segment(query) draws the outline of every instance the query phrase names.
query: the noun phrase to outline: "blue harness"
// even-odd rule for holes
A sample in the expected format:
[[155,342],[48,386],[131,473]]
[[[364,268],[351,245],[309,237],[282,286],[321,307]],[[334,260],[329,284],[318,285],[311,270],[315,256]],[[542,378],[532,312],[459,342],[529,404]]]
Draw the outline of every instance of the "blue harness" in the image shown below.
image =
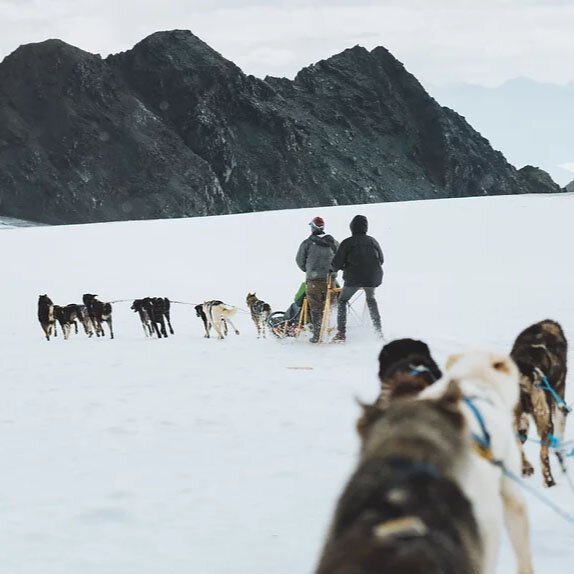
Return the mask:
[[414,376],[422,374],[427,374],[432,381],[432,382],[436,382],[436,378],[429,368],[423,365],[415,365],[409,364],[409,368],[411,369],[410,374]]
[[476,400],[483,400],[489,402],[489,400],[474,396],[465,396],[462,400],[469,408],[475,417],[481,429],[481,434],[478,434],[472,431],[471,435],[474,441],[485,458],[492,457],[491,446],[491,437],[485,423],[482,415],[475,403]]
[[558,394],[552,386],[544,373],[540,369],[536,368],[536,371],[541,379],[541,383],[535,385],[536,387],[544,390],[548,392],[552,397],[559,407],[564,413],[566,415],[572,411],[572,407],[568,406],[562,398]]

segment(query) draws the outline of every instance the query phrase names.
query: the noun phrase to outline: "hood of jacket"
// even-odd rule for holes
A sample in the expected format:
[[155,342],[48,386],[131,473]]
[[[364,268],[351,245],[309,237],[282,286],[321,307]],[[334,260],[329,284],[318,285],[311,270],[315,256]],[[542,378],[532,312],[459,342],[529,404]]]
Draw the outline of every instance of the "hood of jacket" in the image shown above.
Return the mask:
[[358,234],[366,234],[368,230],[368,221],[366,217],[362,215],[358,215],[353,218],[350,224],[350,229],[353,235]]
[[320,235],[313,234],[309,237],[314,244],[324,247],[332,247],[336,244],[334,238],[330,235]]

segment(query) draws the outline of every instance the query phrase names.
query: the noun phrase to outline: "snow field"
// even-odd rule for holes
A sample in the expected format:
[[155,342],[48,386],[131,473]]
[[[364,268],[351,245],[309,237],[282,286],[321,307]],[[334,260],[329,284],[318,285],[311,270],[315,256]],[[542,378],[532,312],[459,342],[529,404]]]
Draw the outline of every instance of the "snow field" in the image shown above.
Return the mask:
[[[573,242],[572,195],[486,198],[297,210],[196,219],[73,226],[6,229],[0,236],[3,283],[0,307],[5,320],[0,335],[3,400],[0,409],[0,561],[7,574],[143,574],[192,572],[196,574],[312,572],[337,496],[354,466],[358,444],[353,427],[358,411],[353,397],[375,398],[378,343],[366,327],[352,322],[346,346],[312,346],[302,341],[257,340],[245,304],[246,293],[254,290],[276,310],[286,309],[303,277],[293,262],[298,245],[308,233],[308,220],[319,214],[325,218],[328,232],[340,241],[348,235],[348,222],[359,212],[369,217],[371,234],[379,239],[386,257],[384,284],[377,292],[387,339],[411,335],[426,340],[441,365],[450,353],[476,346],[509,351],[515,336],[526,326],[546,317],[561,321],[568,337],[573,332],[572,301],[574,278],[567,253]],[[114,304],[115,340],[88,340],[84,334],[45,342],[35,315],[38,294],[47,293],[57,304],[79,302],[83,292],[97,293],[105,301],[158,295],[193,304],[217,297],[239,308],[236,323],[242,334],[220,341],[203,339],[203,327],[190,305],[172,305],[172,321],[177,335],[166,340],[145,339],[139,320],[126,303]],[[528,496],[536,573],[568,572],[573,556],[574,528]],[[543,492],[572,512],[574,497],[554,464],[560,486]],[[513,572],[513,559],[505,541],[499,573]],[[530,482],[543,491],[539,472]],[[536,446],[528,448],[532,462],[537,462]],[[363,303],[360,299],[354,307],[361,316]]]

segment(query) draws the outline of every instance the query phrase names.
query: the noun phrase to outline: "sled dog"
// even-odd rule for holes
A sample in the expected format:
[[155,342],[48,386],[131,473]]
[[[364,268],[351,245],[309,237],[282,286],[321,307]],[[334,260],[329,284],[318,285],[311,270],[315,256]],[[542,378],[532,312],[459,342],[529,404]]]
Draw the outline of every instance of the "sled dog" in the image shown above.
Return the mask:
[[[548,454],[551,438],[556,437],[560,444],[564,439],[564,435],[568,408],[564,402],[567,370],[567,340],[561,327],[556,321],[544,320],[529,327],[519,334],[512,348],[511,355],[520,370],[520,399],[516,412],[515,424],[522,445],[528,437],[530,415],[534,420],[540,440],[540,458],[544,484],[549,487],[555,485]],[[534,471],[522,448],[522,471],[525,476],[531,475]],[[563,453],[559,450],[555,451],[560,464],[564,468]]]
[[266,337],[266,329],[267,321],[271,313],[271,308],[269,304],[257,298],[255,291],[254,293],[248,293],[246,300],[247,305],[250,309],[251,317],[256,327],[258,339],[261,336]]
[[438,366],[432,357],[428,345],[422,341],[406,338],[392,341],[384,346],[379,355],[379,370],[378,374],[381,386],[381,391],[376,405],[384,409],[391,397],[408,396],[414,395],[426,388],[434,382],[441,378],[442,374]]
[[219,300],[205,301],[202,306],[202,311],[205,317],[205,322],[206,337],[210,338],[210,330],[212,326],[215,331],[218,339],[223,339],[227,334],[227,323],[231,326],[238,336],[239,332],[230,319],[236,312],[236,308],[229,306]]
[[467,440],[467,427],[460,409],[461,392],[456,382],[451,382],[439,398],[391,402],[385,411],[378,410],[378,418],[371,420],[365,431],[359,463],[338,501],[331,527],[315,574],[352,574],[375,573],[410,574],[476,574],[481,572],[482,546],[478,527],[470,502],[455,480],[462,462],[473,455]]
[[113,339],[114,337],[112,319],[112,304],[108,302],[102,302],[97,299],[98,295],[94,294],[84,294],[82,298],[83,302],[87,309],[89,317],[93,325],[97,337],[104,337],[105,335],[103,327],[103,322],[107,323],[110,331],[110,338]]
[[72,325],[74,328],[75,334],[78,334],[78,321],[82,324],[84,331],[89,337],[93,337],[93,325],[86,306],[85,305],[69,304],[65,306],[54,305],[53,308],[54,317],[60,325],[65,341],[70,337]]
[[514,411],[519,399],[519,372],[514,362],[510,357],[486,351],[471,351],[449,357],[443,378],[426,389],[418,396],[422,399],[437,397],[454,381],[458,381],[464,397],[461,407],[469,428],[468,440],[474,447],[474,452],[460,468],[456,480],[471,502],[480,530],[484,546],[484,574],[491,574],[495,572],[498,555],[501,528],[504,521],[517,561],[517,573],[522,574],[532,574],[532,568],[527,509],[520,489],[505,472],[520,476],[520,450],[513,423]]
[[39,296],[38,303],[38,318],[45,336],[49,342],[52,333],[56,336],[55,326],[56,326],[54,314],[54,305],[51,299],[45,294]]

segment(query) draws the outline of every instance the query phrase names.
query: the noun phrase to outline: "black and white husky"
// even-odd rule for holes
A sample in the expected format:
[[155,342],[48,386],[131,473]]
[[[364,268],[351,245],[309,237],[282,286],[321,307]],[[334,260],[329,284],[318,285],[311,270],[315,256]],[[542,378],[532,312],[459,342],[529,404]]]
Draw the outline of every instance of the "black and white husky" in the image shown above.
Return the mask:
[[223,339],[227,334],[228,330],[227,325],[230,325],[238,336],[239,332],[230,319],[236,312],[236,308],[227,305],[221,301],[217,300],[211,300],[195,307],[196,313],[203,321],[205,329],[205,337],[210,339],[210,331],[212,326],[215,331],[218,339]]

